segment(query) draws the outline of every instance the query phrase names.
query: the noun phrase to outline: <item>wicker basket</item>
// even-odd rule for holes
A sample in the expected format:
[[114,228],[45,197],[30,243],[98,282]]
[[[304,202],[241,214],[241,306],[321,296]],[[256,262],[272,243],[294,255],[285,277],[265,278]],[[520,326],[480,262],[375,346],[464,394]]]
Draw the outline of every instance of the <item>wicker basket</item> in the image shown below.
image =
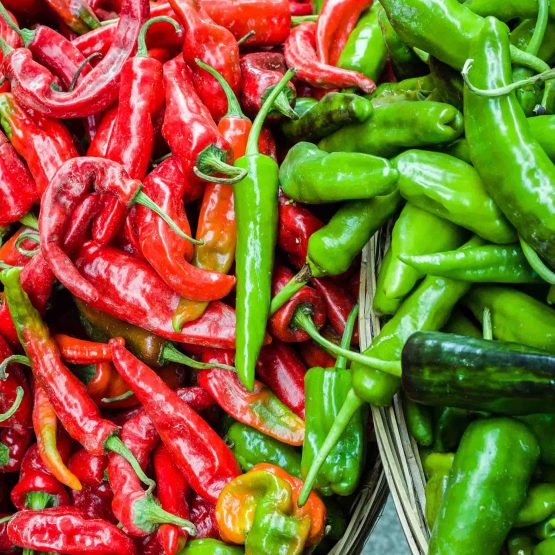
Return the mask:
[[[424,518],[425,500],[424,494],[425,478],[416,444],[409,434],[405,422],[402,405],[397,394],[393,406],[383,409],[372,407],[374,426],[385,474],[398,515],[411,552],[415,555],[426,555],[428,546],[429,532]],[[364,348],[380,332],[380,322],[372,310],[372,301],[376,285],[376,278],[383,256],[388,245],[390,234],[388,229],[384,228],[373,236],[363,253],[361,272],[360,311],[361,344]]]

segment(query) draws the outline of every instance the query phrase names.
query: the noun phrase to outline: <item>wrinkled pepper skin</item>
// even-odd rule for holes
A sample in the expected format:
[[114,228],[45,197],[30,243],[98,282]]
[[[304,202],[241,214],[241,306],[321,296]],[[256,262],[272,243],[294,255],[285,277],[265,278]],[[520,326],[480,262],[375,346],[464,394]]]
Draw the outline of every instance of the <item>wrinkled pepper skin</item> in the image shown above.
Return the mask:
[[[521,236],[551,267],[555,268],[555,167],[541,147],[531,134],[524,113],[520,107],[514,94],[493,98],[481,97],[464,87],[465,131],[472,161],[490,195]],[[509,31],[506,25],[493,18],[487,18],[469,57],[475,60],[467,76],[474,86],[481,88],[502,87],[512,82],[511,63],[509,47]]]
[[480,546],[480,555],[498,555],[505,539],[516,519],[520,507],[525,500],[529,482],[539,457],[539,445],[528,428],[519,422],[506,418],[491,418],[473,422],[464,434],[454,460],[447,487],[431,537],[429,549],[429,555],[465,555],[475,552],[476,546]]
[[328,153],[319,149],[316,145],[306,142],[300,142],[290,149],[280,168],[279,177],[283,192],[292,199],[309,204],[316,204],[377,197],[392,193],[396,185],[399,174],[386,159],[362,153],[346,152],[336,152]]
[[318,146],[326,151],[360,152],[377,156],[390,157],[394,156],[406,148],[422,147],[452,142],[463,133],[463,115],[452,105],[432,101],[422,102],[401,101],[393,104],[386,104],[375,108],[373,115],[363,123],[346,126],[320,141]]

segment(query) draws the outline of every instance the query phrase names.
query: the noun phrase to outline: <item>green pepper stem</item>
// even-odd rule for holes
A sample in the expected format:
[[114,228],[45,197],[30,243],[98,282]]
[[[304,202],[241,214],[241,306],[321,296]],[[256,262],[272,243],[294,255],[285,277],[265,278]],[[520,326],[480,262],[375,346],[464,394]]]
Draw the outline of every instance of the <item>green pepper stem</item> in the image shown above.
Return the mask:
[[29,367],[33,367],[32,366],[31,362],[28,356],[14,354],[9,356],[0,363],[0,380],[6,380],[8,376],[6,369],[8,365],[12,363],[16,363],[23,364]]
[[312,274],[309,266],[305,265],[271,300],[270,311],[270,315],[272,315],[286,303],[301,289],[305,286],[312,277]]
[[113,403],[114,403],[125,400],[133,396],[134,395],[133,391],[129,390],[117,396],[111,397],[105,397],[101,398],[101,402],[108,404]]
[[549,13],[549,0],[538,0],[538,14],[532,37],[529,42],[525,52],[537,56],[540,48],[543,42],[548,23]]
[[4,57],[8,56],[13,50],[13,48],[9,45],[8,45],[4,39],[0,37],[0,49]]
[[[239,168],[229,164],[226,162],[227,156],[227,152],[213,144],[210,144],[198,155],[196,164],[193,170],[196,176],[203,180],[217,183],[228,184],[232,184],[242,180],[246,176],[247,172],[245,169]],[[228,177],[222,177],[211,175],[215,173],[222,173]]]
[[0,524],[10,521],[13,517],[15,515],[11,514],[13,515],[9,515],[2,518],[0,518]]
[[97,57],[101,57],[104,55],[100,52],[94,52],[82,61],[76,71],[68,88],[68,92],[72,92],[76,86],[77,82],[83,71],[85,67],[89,64],[91,60]]
[[401,367],[400,362],[387,361],[345,349],[328,340],[321,335],[314,324],[312,319],[302,306],[296,310],[293,320],[293,324],[301,328],[317,343],[334,354],[343,356],[352,362],[356,362],[365,366],[373,368],[396,377],[401,377]]
[[221,368],[226,370],[237,371],[234,367],[229,365],[217,363],[203,363],[192,358],[181,352],[171,343],[165,343],[162,350],[162,364],[169,362],[174,362],[188,366],[192,368],[199,369]]
[[37,231],[39,230],[38,222],[37,218],[33,212],[29,212],[23,216],[23,217],[19,219],[20,223]]
[[8,26],[9,27],[21,37],[23,38],[22,35],[22,31],[19,27],[13,20],[11,16],[4,6],[0,1],[0,14],[5,21]]
[[192,536],[196,535],[197,531],[193,523],[163,509],[150,494],[136,502],[135,510],[134,511],[137,516],[137,524],[144,529],[147,529],[153,525],[160,524],[172,524],[182,529]]
[[134,197],[134,202],[142,205],[150,209],[166,222],[171,229],[181,237],[196,245],[203,245],[204,241],[195,239],[185,234],[173,220],[149,197],[140,190]]
[[239,117],[237,118],[247,119],[241,108],[240,104],[234,92],[223,76],[213,67],[201,61],[200,59],[196,58],[195,61],[197,65],[213,76],[220,85],[225,93],[228,104],[228,112],[221,118]]
[[93,30],[100,27],[101,23],[97,16],[87,4],[81,4],[81,8],[78,13],[78,17],[88,26],[90,30]]
[[47,493],[43,491],[31,491],[26,494],[25,503],[26,507],[32,510],[42,510],[48,507],[54,506],[56,502],[56,498],[54,495]]
[[531,69],[539,73],[549,70],[549,65],[544,61],[540,58],[515,47],[514,45],[510,45],[510,52],[511,60],[514,64]]
[[274,109],[278,111],[288,118],[292,120],[298,120],[300,117],[291,106],[289,99],[283,90],[277,97],[274,103]]
[[20,234],[16,240],[15,245],[15,249],[23,255],[27,257],[32,257],[36,255],[40,250],[40,246],[33,250],[26,249],[21,246],[24,241],[28,240],[40,245],[40,238],[38,232],[34,231],[26,231]]
[[[359,308],[357,303],[353,308],[349,314],[347,319],[342,337],[340,346],[344,349],[349,349],[350,347],[357,317],[359,312]],[[341,355],[336,358],[335,369],[347,369],[347,357]]]
[[179,35],[182,31],[182,29],[178,22],[174,19],[170,17],[166,16],[158,16],[150,19],[143,24],[140,30],[137,43],[138,45],[136,56],[141,57],[148,57],[148,49],[146,45],[146,35],[151,25],[157,22],[163,21],[168,23],[172,25]]
[[519,239],[523,253],[527,261],[532,268],[538,275],[538,276],[551,285],[555,284],[555,273],[548,267],[546,265],[535,251],[525,240],[520,237]]
[[491,311],[489,307],[485,306],[483,310],[482,322],[483,334],[483,338],[487,340],[493,340],[493,331]]
[[292,16],[291,19],[291,25],[292,27],[300,25],[303,23],[308,22],[317,22],[318,20],[318,15],[305,15],[303,16]]
[[16,397],[11,407],[7,411],[0,415],[0,422],[4,422],[13,416],[20,406],[24,396],[24,389],[19,386],[16,389]]
[[332,426],[311,465],[305,479],[304,484],[296,504],[301,507],[306,503],[310,494],[319,471],[326,459],[341,437],[356,411],[362,407],[364,404],[351,387],[336,417]]
[[258,143],[263,124],[267,116],[272,109],[276,99],[296,73],[295,69],[289,69],[268,96],[262,106],[253,122],[252,128],[249,133],[245,154],[246,156],[259,154]]
[[250,30],[249,32],[244,35],[244,36],[237,40],[237,43],[239,46],[246,42],[248,39],[256,35],[256,33],[254,30]]
[[144,472],[136,458],[130,450],[117,435],[112,435],[104,442],[104,448],[108,451],[114,452],[124,458],[132,467],[140,481],[148,487],[146,494],[150,494],[154,489],[156,485],[155,481],[149,478]]

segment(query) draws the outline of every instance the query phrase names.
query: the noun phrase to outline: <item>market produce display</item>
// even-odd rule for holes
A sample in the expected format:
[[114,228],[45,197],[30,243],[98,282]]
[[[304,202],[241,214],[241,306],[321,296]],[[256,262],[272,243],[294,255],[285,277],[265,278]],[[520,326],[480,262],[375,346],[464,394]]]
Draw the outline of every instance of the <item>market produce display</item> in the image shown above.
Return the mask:
[[[235,0],[173,0],[149,4],[148,0],[5,0],[0,6],[0,284],[0,553],[203,555],[328,553],[343,535],[373,450],[369,406],[387,407],[401,394],[408,428],[419,446],[426,476],[426,518],[431,532],[430,555],[555,554],[555,310],[555,124],[554,13],[548,0],[510,2],[438,0]],[[366,350],[359,349],[358,304],[361,251],[378,229],[388,239],[370,308],[383,319],[381,331]]]

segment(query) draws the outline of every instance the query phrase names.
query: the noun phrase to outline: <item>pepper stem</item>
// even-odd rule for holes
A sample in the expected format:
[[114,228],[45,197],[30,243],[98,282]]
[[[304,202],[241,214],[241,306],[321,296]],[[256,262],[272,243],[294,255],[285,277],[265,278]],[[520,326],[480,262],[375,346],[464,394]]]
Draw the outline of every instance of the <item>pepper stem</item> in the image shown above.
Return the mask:
[[120,395],[112,397],[103,397],[100,402],[108,404],[110,403],[114,403],[125,400],[133,396],[134,395],[133,391],[129,390]]
[[195,61],[197,65],[213,76],[220,85],[225,93],[228,104],[228,111],[222,118],[238,117],[243,119],[247,119],[241,108],[240,104],[234,92],[223,76],[213,67],[196,58]]
[[313,487],[319,471],[328,456],[339,440],[354,414],[365,404],[351,388],[348,393],[342,406],[337,416],[324,441],[312,463],[306,476],[303,487],[297,501],[297,505],[301,507],[306,503]]
[[171,229],[181,237],[196,245],[203,245],[204,241],[195,239],[185,234],[173,220],[149,197],[141,191],[139,191],[134,198],[134,202],[142,205],[150,209],[166,222]]
[[149,478],[144,472],[136,458],[131,451],[118,436],[112,435],[104,442],[104,448],[108,451],[114,452],[124,458],[132,467],[140,481],[147,486],[147,495],[152,492],[156,485],[155,481]]
[[145,22],[141,28],[138,38],[138,46],[136,56],[143,57],[148,57],[148,50],[146,44],[146,35],[149,29],[152,24],[158,22],[163,21],[171,24],[180,35],[182,30],[178,22],[174,19],[170,17],[166,16],[158,16],[152,18]]
[[291,27],[297,26],[303,24],[301,23],[310,22],[317,22],[318,20],[318,16],[316,13],[315,15],[293,16],[291,18]]
[[293,320],[293,325],[297,326],[302,329],[317,343],[334,354],[343,356],[352,362],[356,362],[365,366],[373,368],[396,377],[401,377],[401,367],[400,362],[393,362],[387,361],[345,349],[326,339],[319,332],[310,316],[303,307],[299,307],[296,311]]
[[4,6],[0,1],[0,14],[5,21],[8,26],[9,27],[21,37],[23,38],[22,35],[22,31],[19,27],[13,20],[11,16]]
[[9,45],[8,45],[6,41],[0,37],[0,50],[5,58],[7,56],[13,51],[13,48]]
[[135,524],[139,527],[145,530],[151,530],[153,525],[162,524],[172,524],[182,529],[192,536],[196,535],[197,529],[193,523],[172,513],[165,511],[151,495],[147,495],[135,502],[134,511],[135,515]]
[[26,507],[32,510],[42,510],[46,508],[55,506],[56,501],[56,497],[54,495],[47,493],[43,491],[32,491],[26,494],[25,503]]
[[6,380],[8,376],[6,369],[8,365],[12,363],[16,363],[23,364],[29,367],[32,367],[31,361],[27,356],[14,354],[9,356],[0,363],[0,380]]
[[297,120],[301,117],[295,111],[291,105],[288,96],[283,90],[278,96],[274,104],[274,108],[286,117],[292,120]]
[[260,134],[265,120],[269,113],[272,109],[275,101],[278,96],[284,89],[296,73],[296,69],[289,69],[275,86],[264,102],[255,119],[254,119],[252,127],[249,133],[245,154],[246,156],[259,154],[259,150],[258,146]]
[[196,360],[186,355],[180,351],[171,343],[166,343],[163,348],[162,353],[162,364],[166,364],[168,362],[175,362],[197,369],[205,369],[218,368],[227,370],[236,371],[236,369],[232,366],[215,362],[216,363],[204,363]]
[[548,14],[549,6],[549,0],[538,0],[538,14],[532,36],[526,49],[527,53],[537,56],[540,48],[543,42],[548,23],[549,13]]
[[[239,168],[226,163],[227,155],[225,151],[213,144],[210,144],[198,155],[196,164],[193,169],[196,176],[203,180],[211,182],[226,184],[232,184],[242,180],[246,176],[247,172],[245,169]],[[220,173],[224,174],[229,177],[218,177],[211,174]]]
[[493,333],[492,322],[491,311],[489,307],[484,307],[483,311],[482,324],[483,334],[483,338],[487,340],[493,340]]
[[549,70],[549,65],[544,61],[540,58],[524,51],[518,48],[513,45],[510,45],[510,54],[512,63],[531,69],[539,73]]
[[546,265],[535,251],[525,240],[520,237],[519,239],[523,253],[527,261],[532,268],[538,275],[538,276],[551,285],[555,284],[555,273],[548,267]]
[[[353,308],[349,314],[345,324],[344,332],[343,333],[340,346],[344,349],[349,349],[354,331],[357,315],[358,317],[359,309],[358,304],[353,307]],[[336,358],[335,369],[347,369],[347,358],[341,355]]]
[[15,249],[23,255],[27,257],[32,257],[37,254],[40,250],[40,246],[33,250],[26,249],[21,246],[24,241],[28,240],[40,245],[40,238],[37,232],[33,231],[25,231],[18,236],[15,243]]
[[37,218],[33,212],[29,212],[23,216],[23,217],[19,219],[20,223],[37,231],[39,230],[38,222]]
[[250,38],[256,35],[256,32],[253,30],[251,30],[248,32],[243,36],[237,40],[237,43],[239,46],[243,44]]
[[19,386],[16,389],[16,397],[11,407],[7,411],[0,415],[0,422],[4,422],[13,416],[20,406],[24,396],[24,389]]
[[305,286],[312,277],[309,265],[305,265],[271,300],[270,311],[270,315],[272,315],[286,303],[301,289]]
[[94,52],[82,61],[76,71],[68,88],[68,92],[72,92],[76,86],[77,82],[83,71],[85,67],[89,64],[91,60],[97,57],[101,57],[104,55],[100,52]]

